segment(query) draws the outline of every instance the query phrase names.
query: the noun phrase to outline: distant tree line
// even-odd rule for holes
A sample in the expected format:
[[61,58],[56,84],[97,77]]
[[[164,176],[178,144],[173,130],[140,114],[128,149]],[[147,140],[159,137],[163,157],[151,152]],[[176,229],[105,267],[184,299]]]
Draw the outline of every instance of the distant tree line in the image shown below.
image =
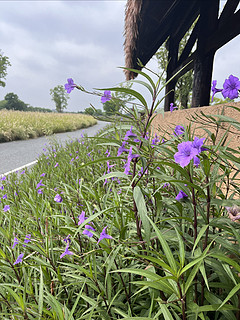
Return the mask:
[[27,104],[20,100],[17,94],[13,93],[7,93],[5,97],[4,96],[4,100],[0,101],[0,111],[1,109],[14,110],[23,111],[42,112],[52,112],[53,110],[45,108],[38,107],[34,107]]

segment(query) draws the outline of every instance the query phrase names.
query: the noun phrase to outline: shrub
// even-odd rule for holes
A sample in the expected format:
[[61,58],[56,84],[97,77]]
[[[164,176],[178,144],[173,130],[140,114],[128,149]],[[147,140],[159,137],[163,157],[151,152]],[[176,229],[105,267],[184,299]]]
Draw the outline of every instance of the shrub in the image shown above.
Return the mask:
[[[230,149],[226,144],[226,137],[232,125],[239,130],[239,123],[223,115],[213,116],[203,115],[204,119],[225,128],[226,135],[216,144],[218,132],[206,131],[205,137],[196,137],[190,127],[169,128],[169,133],[158,132],[157,137],[151,134],[151,121],[158,106],[159,78],[156,85],[145,73],[137,71],[148,79],[147,85],[154,102],[149,110],[143,96],[131,89],[131,94],[145,107],[146,121],[144,122],[135,107],[127,111],[132,117],[130,126],[128,117],[106,129],[93,138],[82,136],[80,140],[70,141],[64,148],[55,143],[49,146],[40,157],[38,163],[29,171],[25,170],[2,178],[1,203],[1,267],[0,306],[2,315],[27,319],[195,319],[239,319],[239,226],[236,222],[239,218],[238,208],[232,206],[239,204],[239,149]],[[105,90],[123,90],[116,88],[109,88]]]

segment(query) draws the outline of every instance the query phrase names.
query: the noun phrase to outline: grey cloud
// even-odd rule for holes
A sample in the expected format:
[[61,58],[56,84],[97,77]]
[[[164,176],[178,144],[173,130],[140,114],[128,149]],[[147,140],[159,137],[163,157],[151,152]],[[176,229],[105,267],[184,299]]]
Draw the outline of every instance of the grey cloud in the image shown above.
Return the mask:
[[[106,87],[115,85],[120,82],[124,81],[123,71],[116,68],[124,65],[123,38],[124,24],[124,12],[126,1],[88,1],[66,1],[0,1],[0,48],[10,59],[12,66],[8,69],[7,84],[6,88],[0,88],[0,101],[8,91],[17,93],[22,100],[34,106],[50,107],[55,108],[48,91],[58,84],[64,84],[67,78],[71,77],[78,83],[90,90],[93,87]],[[219,80],[219,84],[231,73],[240,74],[238,53],[240,50],[238,37],[216,55],[214,67],[214,78]],[[75,90],[70,95],[68,111],[84,110],[91,102],[98,108],[102,106],[99,97],[89,96]],[[157,65],[151,61],[149,65],[157,69]]]

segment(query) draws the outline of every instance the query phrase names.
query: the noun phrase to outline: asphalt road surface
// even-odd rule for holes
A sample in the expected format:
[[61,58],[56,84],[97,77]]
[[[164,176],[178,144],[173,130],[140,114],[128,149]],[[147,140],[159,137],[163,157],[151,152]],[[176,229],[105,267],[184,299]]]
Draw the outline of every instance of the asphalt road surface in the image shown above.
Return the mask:
[[[0,176],[3,174],[31,163],[34,162],[43,151],[43,150],[49,142],[52,136],[44,136],[39,138],[27,140],[20,141],[16,141],[0,143]],[[54,136],[58,141],[63,143],[68,140],[73,139],[80,138],[83,132],[89,136],[93,136],[101,129],[105,127],[109,122],[99,121],[97,124],[91,127],[71,132],[55,134]]]

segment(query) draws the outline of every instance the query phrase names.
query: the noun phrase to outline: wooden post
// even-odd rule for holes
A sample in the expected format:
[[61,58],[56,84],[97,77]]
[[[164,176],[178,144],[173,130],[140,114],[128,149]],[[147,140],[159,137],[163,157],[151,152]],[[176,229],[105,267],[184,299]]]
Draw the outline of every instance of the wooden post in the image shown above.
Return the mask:
[[211,84],[213,64],[215,50],[210,51],[206,54],[204,53],[207,40],[210,35],[217,29],[218,23],[219,0],[211,0],[211,2],[206,1],[202,1],[200,6],[199,29],[198,40],[196,52],[196,58],[194,61],[194,75],[192,95],[192,107],[209,106]]
[[[168,59],[167,74],[166,81],[167,81],[171,78],[176,67],[177,63],[178,56],[179,42],[175,41],[171,36],[168,41],[168,48],[167,46],[168,52]],[[175,86],[177,81],[176,79],[172,79],[166,86],[165,89],[165,95],[166,95],[164,103],[164,111],[169,111],[170,109],[170,103],[174,103],[175,90]]]

